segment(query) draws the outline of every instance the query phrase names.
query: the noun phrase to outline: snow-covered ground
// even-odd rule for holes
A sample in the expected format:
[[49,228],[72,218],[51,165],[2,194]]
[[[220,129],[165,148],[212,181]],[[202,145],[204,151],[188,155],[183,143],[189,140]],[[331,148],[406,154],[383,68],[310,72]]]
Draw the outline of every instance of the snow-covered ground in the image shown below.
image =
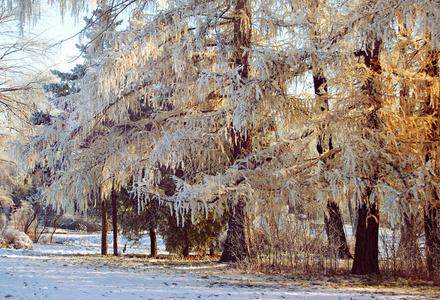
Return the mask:
[[[367,287],[348,287],[330,282],[297,280],[265,275],[240,273],[229,265],[215,262],[155,260],[146,258],[104,257],[99,256],[99,235],[57,234],[57,241],[65,244],[34,244],[34,251],[22,250],[0,249],[0,298],[21,299],[182,299],[345,299],[394,299],[438,299],[439,294],[433,292],[425,293],[419,289],[375,289]],[[149,254],[149,248],[143,244],[149,243],[148,238],[138,248],[127,246],[127,253]],[[159,252],[165,253],[164,243],[159,241]],[[121,239],[121,250],[125,242]]]
[[[101,253],[101,235],[97,233],[96,234],[74,233],[66,231],[62,233],[55,234],[52,240],[53,244],[34,244],[34,249],[33,253],[38,254],[79,255],[95,255]],[[118,235],[118,252],[124,254],[141,254],[150,255],[150,240],[148,235],[144,235],[137,245],[129,241],[121,235]],[[157,242],[159,254],[169,254],[165,249],[165,243],[158,234]],[[109,232],[107,237],[108,243],[108,254],[113,255],[113,233]],[[46,235],[41,238],[42,241],[49,241],[49,235]]]

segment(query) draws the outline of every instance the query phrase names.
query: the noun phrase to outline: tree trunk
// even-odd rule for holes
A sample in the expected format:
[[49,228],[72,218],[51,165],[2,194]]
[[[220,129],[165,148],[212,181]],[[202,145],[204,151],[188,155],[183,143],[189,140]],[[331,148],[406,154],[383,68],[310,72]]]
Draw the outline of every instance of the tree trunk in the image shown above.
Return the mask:
[[50,242],[48,243],[52,244],[53,242],[53,237],[57,229],[58,228],[54,227],[52,232],[50,236]]
[[[38,224],[34,227],[34,234],[33,241],[34,243],[38,243],[42,235],[47,228],[48,226],[48,220],[46,219],[42,228],[39,227]],[[39,229],[41,230],[38,230]]]
[[52,222],[53,230],[50,237],[50,243],[53,243],[53,237],[58,227],[60,221],[63,215],[63,214],[55,212],[55,216],[53,218]]
[[[440,233],[439,220],[440,216],[439,209],[439,196],[432,186],[432,192],[430,197],[424,207],[424,221],[426,252],[426,260],[428,272],[430,277],[436,284],[440,284]],[[427,134],[429,141],[438,141],[440,137],[439,134],[440,110],[438,106],[438,86],[435,86],[429,81],[426,86],[427,94],[425,105],[426,115],[432,115],[434,120],[430,125],[430,129]],[[429,77],[439,79],[439,51],[435,49],[430,50],[426,59],[426,65],[423,70]],[[440,167],[438,152],[438,147],[433,143],[427,145],[425,160],[427,162],[431,161],[431,164],[435,172],[438,174]],[[428,39],[431,39],[430,34]]]
[[[439,227],[440,220],[440,216],[439,209],[429,204],[424,213],[424,226],[425,230],[426,250],[426,254],[427,268],[430,279],[434,280],[435,284],[440,284],[440,225]],[[436,199],[438,202],[438,196],[436,195]]]
[[[252,224],[251,215],[246,210],[246,199],[240,196],[237,202],[230,200],[229,205],[229,213],[228,230],[223,252],[219,261],[226,262],[235,262],[252,256],[253,250],[253,242],[251,224]],[[233,139],[237,141],[233,148],[233,158],[236,159],[244,152],[252,149],[250,132],[245,139],[242,134],[238,132],[236,133],[232,132]]]
[[327,208],[329,216],[328,218],[326,214],[324,219],[325,223],[325,229],[328,237],[329,243],[336,250],[337,248],[337,254],[338,258],[348,259],[353,258],[350,253],[344,229],[343,224],[342,218],[339,207],[337,203],[333,201],[328,201]]
[[251,13],[250,0],[236,0],[235,9],[235,14],[233,18],[234,28],[234,61],[235,67],[241,67],[239,72],[241,79],[247,79],[249,75],[249,52],[245,52],[245,48],[251,48],[252,43],[251,40],[252,35],[251,20]]
[[37,210],[36,208],[33,213],[31,218],[26,218],[24,223],[23,230],[24,233],[28,234],[32,233],[30,231],[30,228],[34,221],[37,220],[37,215],[38,217]]
[[237,204],[230,204],[229,218],[227,235],[224,247],[224,250],[221,256],[220,261],[225,262],[235,262],[247,258],[251,256],[251,247],[252,249],[251,239],[249,235],[249,231],[247,228],[249,225],[247,221],[248,217],[245,211],[245,207],[246,205],[244,200],[240,200]]
[[405,213],[403,217],[404,219],[404,223],[401,229],[401,236],[397,252],[397,255],[401,260],[404,266],[409,268],[410,274],[415,274],[422,262],[421,255],[417,238],[417,215]]
[[379,222],[379,212],[376,203],[371,204],[364,202],[358,211],[358,223],[356,233],[356,240],[355,253],[352,270],[352,274],[364,275],[369,274],[379,274],[378,252]]
[[150,243],[150,257],[153,258],[157,258],[158,256],[157,241],[156,232],[154,227],[150,227],[149,229]]
[[[251,221],[251,217],[246,211],[246,199],[240,197],[235,205],[231,199],[229,206],[229,219],[227,236],[220,262],[232,262],[244,259],[251,256],[252,240],[252,232],[250,228]],[[233,18],[234,28],[234,67],[239,67],[240,81],[237,88],[247,80],[249,76],[249,53],[245,52],[245,48],[251,48],[251,40],[252,34],[250,0],[236,0],[235,7],[235,13]],[[234,141],[232,157],[232,163],[244,154],[252,152],[252,135],[251,128],[248,128],[246,135],[231,129],[232,140]]]
[[188,258],[190,253],[190,242],[188,236],[188,232],[185,231],[184,233],[185,237],[185,245],[182,253],[183,257]]
[[114,191],[112,191],[112,218],[113,238],[113,250],[114,256],[118,256],[118,238],[117,219],[117,200],[118,194]]
[[[338,204],[334,200],[329,200],[327,205],[328,215],[324,215],[325,227],[330,246],[337,248],[337,253],[339,258],[352,258],[352,255],[350,254],[342,220],[342,218]],[[328,89],[326,77],[322,74],[322,68],[318,69],[313,69],[313,75],[314,89],[317,101],[322,112],[328,111],[328,104],[327,93]],[[331,136],[327,137],[324,134],[318,135],[317,150],[320,155],[325,152],[333,149],[332,140]]]
[[183,250],[183,254],[182,252],[183,257],[188,258],[189,256],[189,249],[190,249],[188,244],[185,244],[185,246]]
[[[352,269],[352,273],[361,275],[370,274],[379,274],[378,252],[379,220],[379,208],[376,202],[370,203],[370,197],[375,187],[375,179],[378,175],[379,170],[371,168],[371,173],[362,175],[368,175],[371,186],[366,189],[364,198],[358,210],[358,216],[356,234],[355,254]],[[380,49],[382,45],[382,40],[375,38],[371,42],[361,54],[364,58],[364,62],[367,69],[371,70],[371,75],[369,75],[362,86],[363,96],[367,99],[371,108],[365,120],[365,127],[375,132],[382,130],[381,126],[381,122],[377,113],[383,107],[379,79],[382,72],[381,65],[379,58]],[[368,134],[365,134],[364,138],[369,139]]]
[[107,235],[108,217],[107,216],[107,203],[106,199],[103,199],[102,202],[102,230],[101,249],[101,253],[102,255],[106,255],[108,254]]

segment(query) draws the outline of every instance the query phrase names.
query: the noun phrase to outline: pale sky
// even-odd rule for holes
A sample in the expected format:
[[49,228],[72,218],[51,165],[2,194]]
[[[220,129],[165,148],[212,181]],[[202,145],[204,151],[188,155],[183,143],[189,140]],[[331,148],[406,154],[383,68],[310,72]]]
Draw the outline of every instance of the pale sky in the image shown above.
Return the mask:
[[50,69],[55,69],[66,72],[73,68],[73,66],[82,62],[82,58],[80,58],[75,61],[71,62],[72,58],[76,57],[80,54],[78,49],[74,46],[79,42],[79,36],[74,36],[76,34],[84,28],[85,24],[82,17],[76,22],[74,18],[69,15],[66,15],[63,20],[55,8],[47,8],[47,10],[41,12],[41,17],[36,26],[31,26],[28,30],[32,32],[41,34],[42,39],[47,39],[50,45],[58,43],[71,37],[74,37],[52,48],[51,59],[48,63]]

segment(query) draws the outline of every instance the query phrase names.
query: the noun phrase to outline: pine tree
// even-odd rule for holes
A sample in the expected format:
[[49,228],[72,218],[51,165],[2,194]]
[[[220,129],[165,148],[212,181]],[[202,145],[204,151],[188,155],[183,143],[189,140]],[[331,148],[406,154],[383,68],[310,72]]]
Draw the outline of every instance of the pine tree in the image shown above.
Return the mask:
[[208,217],[200,213],[192,218],[195,220],[191,220],[190,214],[187,214],[183,222],[178,223],[176,218],[167,209],[166,216],[159,224],[159,233],[165,242],[166,250],[184,257],[189,257],[191,252],[195,252],[201,255],[205,255],[209,253],[213,253],[215,249],[219,249],[219,241],[222,233],[224,233],[227,214],[224,214],[222,218],[214,218],[213,213],[208,213]]
[[159,204],[159,200],[151,200],[144,205],[139,205],[138,200],[130,196],[126,189],[121,189],[118,196],[119,200],[118,219],[118,224],[120,224],[122,230],[122,234],[130,241],[139,242],[146,231],[148,231],[150,238],[150,257],[155,258],[158,256],[156,230],[165,220],[167,213],[169,213],[169,208]]

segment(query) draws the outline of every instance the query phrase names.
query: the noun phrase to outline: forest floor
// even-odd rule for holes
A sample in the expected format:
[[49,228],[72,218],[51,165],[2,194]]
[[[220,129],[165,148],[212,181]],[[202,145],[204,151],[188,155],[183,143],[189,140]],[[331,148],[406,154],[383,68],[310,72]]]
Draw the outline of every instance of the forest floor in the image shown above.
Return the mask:
[[398,280],[390,280],[383,277],[337,276],[321,276],[294,278],[290,276],[281,276],[245,273],[237,269],[233,265],[204,260],[148,259],[145,255],[103,256],[98,253],[98,245],[87,244],[83,239],[81,243],[51,244],[34,244],[34,250],[0,249],[0,298],[21,299],[185,299],[332,299],[360,300],[365,299],[440,299],[440,288],[427,284]]

